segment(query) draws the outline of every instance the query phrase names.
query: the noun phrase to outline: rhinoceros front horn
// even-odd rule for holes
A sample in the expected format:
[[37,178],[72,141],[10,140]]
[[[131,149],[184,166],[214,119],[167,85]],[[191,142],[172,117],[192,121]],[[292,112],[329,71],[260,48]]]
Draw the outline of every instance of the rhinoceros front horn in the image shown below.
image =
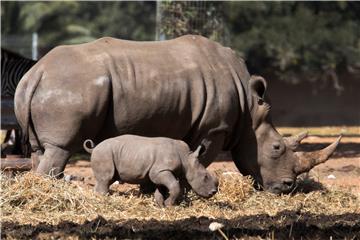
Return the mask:
[[297,157],[297,161],[295,165],[295,169],[294,170],[296,174],[299,174],[310,171],[312,168],[319,164],[324,162],[332,155],[339,143],[342,137],[343,136],[339,136],[337,140],[325,148],[324,149],[312,152],[296,152]]

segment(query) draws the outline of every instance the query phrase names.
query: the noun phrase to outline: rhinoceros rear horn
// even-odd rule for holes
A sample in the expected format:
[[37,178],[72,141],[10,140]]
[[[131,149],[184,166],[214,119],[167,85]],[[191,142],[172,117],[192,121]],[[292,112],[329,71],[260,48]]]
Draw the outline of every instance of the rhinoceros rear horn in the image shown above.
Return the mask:
[[337,140],[325,148],[324,149],[312,152],[298,152],[294,154],[296,154],[298,158],[294,170],[296,174],[299,174],[310,171],[312,168],[319,164],[324,162],[332,155],[339,143],[342,137],[343,136],[339,136]]
[[288,137],[284,137],[284,141],[287,147],[288,147],[293,150],[294,150],[299,146],[301,141],[308,136],[308,132],[306,131],[304,131],[294,136]]

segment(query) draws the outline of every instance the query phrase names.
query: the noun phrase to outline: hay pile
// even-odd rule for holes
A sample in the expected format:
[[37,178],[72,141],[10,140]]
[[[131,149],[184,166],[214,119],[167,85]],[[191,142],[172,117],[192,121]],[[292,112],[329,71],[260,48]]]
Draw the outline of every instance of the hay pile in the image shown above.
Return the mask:
[[264,192],[253,191],[251,180],[238,174],[225,174],[217,173],[220,181],[220,190],[212,199],[202,199],[190,192],[181,205],[165,209],[158,208],[151,195],[140,195],[137,185],[126,191],[119,191],[116,185],[112,187],[113,193],[109,196],[103,196],[95,194],[90,187],[76,182],[69,183],[64,181],[39,176],[33,173],[29,172],[10,179],[1,174],[1,199],[0,203],[2,214],[2,221],[16,221],[22,224],[36,224],[42,222],[53,224],[66,220],[82,224],[86,220],[91,220],[100,215],[109,220],[124,220],[136,218],[140,220],[148,220],[152,218],[159,220],[178,220],[194,216],[203,216],[211,218],[221,218],[230,219],[241,216],[260,214],[266,214],[273,216],[282,211],[287,210],[296,211],[302,213],[325,214],[360,213],[359,198],[348,193],[335,190],[328,190],[314,191],[306,194],[298,193],[292,196],[288,195],[279,196]]

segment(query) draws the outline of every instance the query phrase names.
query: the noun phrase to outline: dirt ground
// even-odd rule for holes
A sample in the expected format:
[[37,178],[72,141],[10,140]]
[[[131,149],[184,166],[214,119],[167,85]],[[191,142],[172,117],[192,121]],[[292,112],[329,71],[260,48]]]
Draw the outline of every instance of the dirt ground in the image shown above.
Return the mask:
[[[329,188],[345,188],[355,194],[360,195],[360,137],[343,137],[340,144],[331,159],[327,161],[327,162],[316,167],[307,175],[306,174],[300,177],[309,177]],[[65,174],[74,176],[84,178],[84,185],[91,187],[95,184],[89,160],[77,160],[69,163],[65,170]],[[320,149],[334,141],[337,137],[323,137],[311,136],[304,140],[300,150],[309,151]],[[218,158],[218,160],[210,165],[208,169],[213,171],[220,170],[224,172],[238,172],[228,153],[222,153]],[[123,187],[125,191],[129,186],[125,183]]]
[[[360,215],[352,212],[336,215],[302,213],[294,211],[285,210],[272,217],[266,214],[246,216],[240,216],[234,219],[213,219],[206,217],[191,217],[183,220],[173,221],[161,221],[152,219],[148,221],[140,221],[136,219],[128,219],[124,221],[117,221],[107,220],[100,216],[97,218],[82,224],[64,221],[56,225],[42,223],[35,225],[22,225],[15,222],[2,222],[2,238],[15,239],[137,239],[224,239],[219,231],[211,232],[208,228],[210,223],[214,221],[224,224],[223,233],[230,239],[360,239]],[[316,167],[307,175],[300,177],[311,179],[311,185],[317,184],[322,187],[347,191],[360,196],[360,135],[343,137],[341,142],[332,158],[325,163]],[[65,169],[65,175],[76,176],[77,183],[87,188],[92,188],[95,182],[89,160],[72,160]],[[220,171],[226,174],[231,174],[237,170],[228,153],[222,153],[214,163],[208,167],[213,171]],[[300,150],[309,151],[320,149],[334,141],[337,137],[320,137],[312,136],[304,140]],[[118,191],[131,189],[131,185],[123,184],[117,187]]]

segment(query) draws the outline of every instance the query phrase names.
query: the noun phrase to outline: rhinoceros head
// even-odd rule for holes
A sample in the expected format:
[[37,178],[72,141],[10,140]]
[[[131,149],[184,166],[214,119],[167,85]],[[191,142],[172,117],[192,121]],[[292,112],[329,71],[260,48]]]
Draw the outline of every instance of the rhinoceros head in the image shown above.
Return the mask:
[[199,159],[199,155],[201,155],[201,151],[203,147],[201,144],[193,153],[190,153],[186,162],[186,166],[184,166],[186,169],[186,178],[188,182],[194,191],[199,195],[206,198],[213,196],[217,192],[218,186],[218,182],[217,178],[213,175],[200,163]]
[[300,174],[308,171],[317,165],[327,160],[335,150],[341,138],[340,136],[334,143],[324,149],[313,152],[296,152],[297,148],[302,140],[307,136],[306,132],[297,135],[292,137],[282,137],[276,130],[271,121],[270,109],[270,105],[265,95],[266,89],[266,82],[262,77],[256,76],[252,76],[249,82],[249,90],[250,98],[248,99],[250,116],[247,120],[238,145],[231,151],[236,165],[240,172],[245,175],[251,175],[260,186],[269,191],[275,193],[286,193],[291,191],[295,186],[296,177]]

